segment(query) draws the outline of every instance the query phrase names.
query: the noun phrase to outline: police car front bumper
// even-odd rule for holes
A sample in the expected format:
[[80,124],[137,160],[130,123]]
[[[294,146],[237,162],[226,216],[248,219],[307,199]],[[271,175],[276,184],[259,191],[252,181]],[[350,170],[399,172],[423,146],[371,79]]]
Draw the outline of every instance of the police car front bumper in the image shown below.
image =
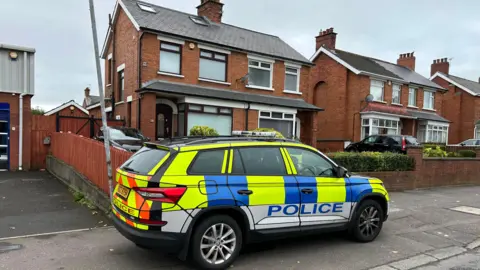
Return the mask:
[[131,241],[136,244],[143,247],[154,249],[162,250],[168,253],[179,253],[182,249],[186,238],[186,234],[176,233],[157,231],[146,231],[137,229],[130,226],[125,223],[114,216],[113,221],[115,227],[123,236]]

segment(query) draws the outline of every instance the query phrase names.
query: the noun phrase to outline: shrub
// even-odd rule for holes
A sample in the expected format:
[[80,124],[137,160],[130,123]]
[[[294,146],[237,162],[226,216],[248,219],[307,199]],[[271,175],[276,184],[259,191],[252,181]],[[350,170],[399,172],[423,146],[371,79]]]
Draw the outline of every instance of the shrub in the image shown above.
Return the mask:
[[470,158],[475,158],[476,156],[476,152],[472,150],[459,150],[458,153],[461,157]]
[[447,155],[448,158],[457,158],[462,156],[458,153],[456,152],[448,152]]
[[434,146],[436,147],[428,148],[424,148],[423,153],[425,158],[426,157],[447,157],[447,152],[439,146]]
[[190,136],[206,136],[204,137],[211,136],[219,136],[218,132],[214,129],[207,126],[195,126],[190,129]]
[[406,155],[387,152],[386,153],[370,152],[352,153],[354,152],[334,152],[327,155],[334,160],[337,164],[346,168],[351,172],[364,172],[387,171],[410,171],[415,169],[415,162],[413,158]]
[[441,150],[445,151],[446,149],[446,145],[432,144],[424,144],[423,147],[424,149],[433,148],[431,149],[436,149],[438,146]]
[[276,138],[284,138],[284,136],[279,132],[272,128],[258,128],[251,131],[254,132],[275,132],[276,134]]

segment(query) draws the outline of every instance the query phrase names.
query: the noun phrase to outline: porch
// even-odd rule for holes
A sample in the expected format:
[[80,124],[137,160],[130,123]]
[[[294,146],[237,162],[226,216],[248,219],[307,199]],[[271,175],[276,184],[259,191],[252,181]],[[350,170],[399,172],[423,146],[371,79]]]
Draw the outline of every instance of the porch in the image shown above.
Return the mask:
[[248,93],[167,82],[159,81],[150,84],[140,90],[141,98],[141,129],[146,136],[158,139],[190,135],[190,129],[195,126],[207,126],[213,128],[221,135],[231,135],[232,130],[252,130],[258,128],[272,128],[278,131],[287,138],[299,138],[302,142],[313,145],[315,140],[316,114],[321,109],[307,103],[302,99],[295,99],[273,96],[261,95]]

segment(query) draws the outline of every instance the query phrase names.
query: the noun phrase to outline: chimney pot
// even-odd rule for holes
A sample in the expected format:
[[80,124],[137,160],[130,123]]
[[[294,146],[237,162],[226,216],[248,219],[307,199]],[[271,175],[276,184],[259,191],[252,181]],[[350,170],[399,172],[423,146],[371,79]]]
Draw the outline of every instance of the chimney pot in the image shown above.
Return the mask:
[[440,72],[445,74],[449,74],[449,67],[450,63],[448,62],[448,58],[437,58],[439,59],[435,59],[431,65],[431,75],[432,77],[435,73]]
[[398,60],[397,59],[397,64],[408,68],[412,70],[415,70],[415,59],[413,51],[412,53],[406,53],[400,54]]
[[324,30],[320,30],[320,34],[316,37],[316,50],[320,49],[321,47],[325,47],[329,49],[335,49],[336,41],[336,34],[333,27],[331,27]]
[[197,13],[199,17],[206,17],[211,21],[217,23],[221,23],[222,21],[223,9],[223,2],[222,4],[220,0],[201,0],[201,4],[197,7]]

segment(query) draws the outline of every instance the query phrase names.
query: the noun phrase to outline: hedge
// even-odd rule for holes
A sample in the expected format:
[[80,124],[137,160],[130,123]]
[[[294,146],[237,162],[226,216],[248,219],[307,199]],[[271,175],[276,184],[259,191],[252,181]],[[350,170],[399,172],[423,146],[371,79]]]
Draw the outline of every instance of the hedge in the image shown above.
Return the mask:
[[191,128],[189,132],[190,132],[190,136],[219,136],[218,132],[214,129],[207,126],[195,126]]
[[387,152],[386,153],[370,152],[363,152],[359,153],[349,152],[336,152],[334,153],[329,153],[328,156],[337,163],[337,164],[346,168],[351,172],[367,172],[390,171],[412,171],[415,167],[415,159],[406,155]]
[[476,156],[476,152],[472,150],[460,150],[457,152],[446,152],[445,149],[439,146],[432,146],[434,147],[424,148],[423,152],[423,156],[426,157],[430,157],[451,158],[475,158]]

